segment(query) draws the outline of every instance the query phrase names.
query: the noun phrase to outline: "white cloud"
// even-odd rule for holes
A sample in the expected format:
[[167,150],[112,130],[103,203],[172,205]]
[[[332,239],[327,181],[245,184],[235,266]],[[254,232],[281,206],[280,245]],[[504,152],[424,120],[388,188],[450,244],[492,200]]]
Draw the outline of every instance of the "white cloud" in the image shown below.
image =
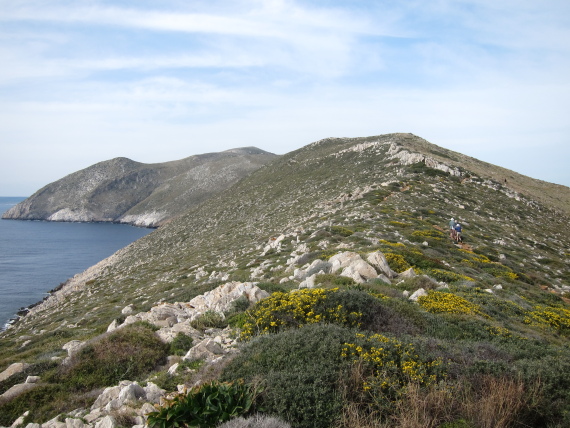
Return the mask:
[[[153,5],[154,9],[144,9],[143,2],[91,0],[87,2],[0,0],[0,61],[8,66],[0,68],[0,185],[14,182],[23,161],[49,163],[51,179],[59,168],[66,173],[115,156],[126,156],[142,162],[166,161],[199,153],[252,144],[280,154],[327,136],[358,136],[392,132],[411,132],[443,146],[491,161],[495,152],[499,166],[506,160],[525,159],[519,172],[537,171],[531,156],[547,143],[568,158],[567,135],[570,127],[566,117],[570,109],[568,5],[550,0],[539,4],[529,1],[497,3],[489,0],[374,2],[300,2],[280,0],[187,2],[172,0]],[[27,188],[27,194],[47,183],[39,167],[35,188]],[[557,181],[570,185],[570,177],[562,167]],[[545,166],[540,173],[551,177],[553,167]],[[14,193],[0,187],[0,195]]]

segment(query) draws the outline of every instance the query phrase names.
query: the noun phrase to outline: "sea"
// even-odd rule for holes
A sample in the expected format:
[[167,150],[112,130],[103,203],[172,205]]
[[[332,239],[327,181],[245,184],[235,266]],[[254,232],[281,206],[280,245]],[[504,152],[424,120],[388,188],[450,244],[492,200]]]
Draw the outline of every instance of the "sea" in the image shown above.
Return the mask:
[[[12,220],[0,219],[0,330],[7,328],[18,312],[42,300],[54,289],[70,278],[102,260],[122,248],[153,231],[153,229],[141,228],[123,224],[103,223],[78,223]],[[0,197],[0,215],[19,202],[25,197]]]

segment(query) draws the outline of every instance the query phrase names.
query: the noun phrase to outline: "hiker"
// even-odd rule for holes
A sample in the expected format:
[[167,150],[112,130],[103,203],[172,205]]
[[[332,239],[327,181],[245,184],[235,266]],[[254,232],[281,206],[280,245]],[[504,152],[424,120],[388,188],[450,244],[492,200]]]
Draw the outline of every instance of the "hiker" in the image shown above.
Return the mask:
[[456,240],[456,236],[455,231],[456,223],[454,218],[451,218],[449,222],[450,236],[450,238],[454,241]]
[[460,224],[458,222],[455,226],[455,234],[456,242],[462,242],[462,238],[461,234],[462,232],[462,228]]

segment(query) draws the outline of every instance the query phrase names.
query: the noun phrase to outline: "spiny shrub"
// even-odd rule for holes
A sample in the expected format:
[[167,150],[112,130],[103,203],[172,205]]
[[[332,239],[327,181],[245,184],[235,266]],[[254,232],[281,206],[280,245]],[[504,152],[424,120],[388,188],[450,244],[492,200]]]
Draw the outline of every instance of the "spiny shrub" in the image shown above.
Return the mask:
[[274,333],[286,329],[314,323],[334,323],[349,326],[360,326],[364,323],[369,324],[372,319],[374,310],[378,305],[377,300],[366,293],[354,290],[347,290],[314,288],[298,290],[287,293],[275,293],[269,297],[258,302],[248,313],[250,321],[244,325],[241,335],[242,339],[246,340],[257,334]]
[[221,380],[232,381],[243,378],[247,383],[259,377],[266,388],[261,395],[260,405],[267,414],[276,415],[288,421],[295,427],[308,428],[326,428],[334,426],[333,422],[339,417],[342,405],[338,391],[338,382],[349,362],[341,357],[343,344],[349,342],[354,338],[355,332],[347,327],[331,324],[308,324],[300,328],[287,330],[276,334],[258,336],[246,344],[238,356],[224,369]]
[[66,367],[61,375],[61,381],[75,390],[84,390],[117,384],[121,380],[127,379],[134,380],[146,374],[165,359],[168,349],[167,345],[163,344],[153,331],[143,324],[136,323],[115,331],[99,340],[85,346],[73,357],[70,364]]
[[256,392],[253,387],[242,382],[224,383],[214,381],[202,385],[185,393],[177,394],[172,398],[165,400],[165,404],[156,411],[148,414],[148,425],[152,428],[165,428],[186,426],[203,427],[214,427],[234,417],[248,414],[253,408]]

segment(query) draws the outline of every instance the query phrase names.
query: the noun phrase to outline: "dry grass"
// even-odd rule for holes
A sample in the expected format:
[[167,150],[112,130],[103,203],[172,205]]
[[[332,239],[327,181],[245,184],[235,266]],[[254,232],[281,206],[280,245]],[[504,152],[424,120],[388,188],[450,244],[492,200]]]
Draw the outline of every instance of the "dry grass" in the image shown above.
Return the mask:
[[503,377],[482,376],[479,380],[478,385],[463,389],[461,410],[465,417],[473,422],[477,428],[506,428],[514,426],[519,420],[522,410],[533,406],[533,403],[537,402],[540,395],[540,384],[536,383],[529,388],[520,380],[515,380]]
[[525,411],[531,408],[540,401],[541,388],[539,383],[529,386],[524,384],[522,380],[515,380],[504,377],[482,376],[470,382],[464,380],[456,384],[436,385],[429,388],[422,388],[416,384],[409,384],[400,400],[396,403],[392,412],[388,415],[372,410],[368,404],[353,393],[364,380],[362,366],[355,365],[342,389],[343,399],[345,403],[340,421],[337,426],[341,428],[436,428],[447,422],[455,426],[454,422],[462,421],[460,426],[469,426],[475,428],[509,428],[517,426],[526,426],[523,419]]

